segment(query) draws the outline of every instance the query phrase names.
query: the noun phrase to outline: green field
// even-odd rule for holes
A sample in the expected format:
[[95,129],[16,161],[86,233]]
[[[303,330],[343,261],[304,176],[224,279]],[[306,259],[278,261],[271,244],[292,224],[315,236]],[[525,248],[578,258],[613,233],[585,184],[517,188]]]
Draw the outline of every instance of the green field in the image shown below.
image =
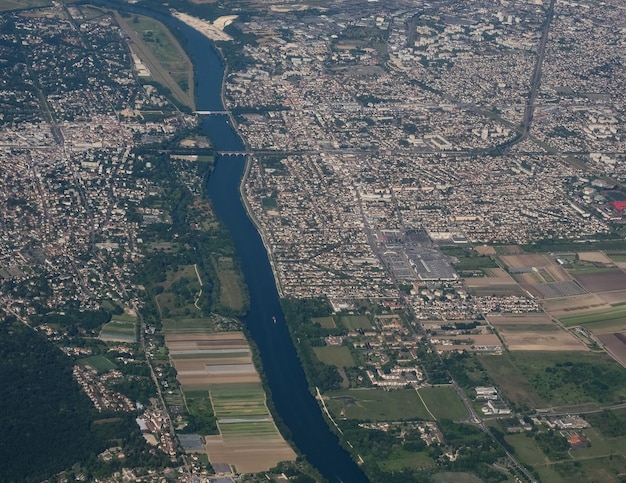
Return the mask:
[[345,327],[350,330],[357,330],[359,329],[368,330],[372,328],[372,326],[368,317],[364,315],[356,315],[352,316],[342,316],[340,320]]
[[541,351],[526,352],[520,351],[513,354],[507,354],[503,356],[482,356],[480,359],[489,374],[500,387],[505,396],[515,404],[536,408],[552,406],[568,406],[584,404],[611,403],[626,400],[626,379],[623,375],[623,368],[607,355],[598,353],[574,352],[549,352]]
[[95,369],[99,373],[103,373],[113,369],[117,368],[116,364],[115,364],[103,355],[97,355],[86,358],[77,360],[78,364],[84,367],[89,367]]
[[388,391],[376,388],[377,389],[366,389],[331,391],[324,395],[327,396],[326,405],[335,417],[353,419],[375,421],[389,421],[417,419],[432,420],[414,389],[401,389]]
[[220,269],[218,272],[218,276],[220,283],[220,304],[236,312],[240,312],[244,310],[244,296],[242,292],[241,285],[237,272],[232,269]]
[[211,399],[215,413],[217,418],[231,418],[257,416],[270,416],[265,403],[265,393],[260,385],[248,384],[230,384],[212,388],[210,392]]
[[112,341],[131,342],[135,342],[136,338],[136,318],[129,316],[115,316],[110,322],[104,325],[100,333],[99,339]]
[[[618,483],[623,481],[623,476],[626,472],[626,461],[623,455],[614,455],[607,457],[599,458],[583,459],[575,461],[561,462],[552,466],[552,470],[559,473],[562,479],[546,479],[543,481],[565,481],[568,483],[586,483],[593,482],[612,483],[610,482]],[[537,468],[537,470],[541,473],[541,468]]]
[[20,9],[29,9],[35,7],[49,6],[53,3],[47,0],[0,0],[0,11],[6,11]]
[[332,316],[329,316],[325,317],[315,317],[310,320],[314,323],[318,323],[322,328],[335,328],[336,326],[335,322]]
[[387,458],[380,463],[380,467],[386,471],[400,471],[404,468],[408,468],[421,469],[435,466],[435,461],[424,452],[410,452],[398,447],[395,447]]
[[220,433],[231,442],[234,438],[248,441],[256,439],[261,439],[268,442],[274,441],[278,442],[282,441],[282,437],[272,421],[248,421],[244,422],[219,422]]
[[344,346],[327,346],[323,347],[315,347],[314,350],[319,360],[327,364],[339,367],[354,367],[356,365],[349,348]]
[[602,457],[610,455],[622,455],[626,454],[626,437],[612,438],[606,438],[596,429],[592,427],[581,431],[590,443],[590,446],[581,448],[571,449],[570,454],[576,459],[595,457]]
[[458,420],[465,419],[468,414],[466,408],[456,392],[452,387],[430,387],[419,389],[419,393],[430,412],[438,419],[447,419]]
[[161,23],[152,18],[134,14],[130,20],[117,14],[116,19],[122,28],[133,40],[133,50],[150,70],[150,76],[169,89],[175,98],[181,103],[194,108],[194,89],[193,66],[185,52],[167,28]]
[[567,326],[584,325],[592,330],[597,323],[599,328],[603,328],[617,326],[626,326],[626,307],[622,306],[619,306],[614,308],[606,310],[596,311],[580,315],[560,318],[560,321]]
[[163,292],[156,296],[156,301],[162,318],[189,318],[200,315],[201,311],[195,304],[197,298],[201,292],[202,288],[194,265],[183,265],[176,271],[168,270],[165,281],[161,285]]
[[186,318],[174,319],[168,318],[166,319],[162,319],[163,330],[167,333],[176,333],[193,332],[198,330],[211,331],[215,329],[215,324],[212,318]]
[[486,369],[488,374],[500,388],[505,397],[512,402],[521,406],[527,406],[531,408],[542,407],[546,404],[536,393],[529,384],[524,375],[512,362],[510,356],[506,354],[502,356],[490,355],[483,355],[478,357],[482,365]]

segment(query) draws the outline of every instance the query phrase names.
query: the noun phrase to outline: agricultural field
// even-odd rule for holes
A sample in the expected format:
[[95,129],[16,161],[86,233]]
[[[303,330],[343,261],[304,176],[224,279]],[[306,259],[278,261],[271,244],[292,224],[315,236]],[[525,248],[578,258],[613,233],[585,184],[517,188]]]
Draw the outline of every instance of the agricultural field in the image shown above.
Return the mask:
[[342,316],[340,320],[342,324],[349,330],[356,330],[360,329],[367,330],[373,329],[371,323],[368,317],[364,315],[353,315],[349,316]]
[[498,333],[505,343],[508,349],[512,351],[579,351],[588,350],[587,346],[573,335],[550,321],[548,324],[534,325],[529,324],[519,325],[503,325],[498,327]]
[[[396,446],[384,461],[380,463],[381,468],[387,471],[400,471],[405,468],[411,468],[418,469],[431,467],[435,466],[436,462],[424,452],[410,452]],[[475,482],[480,483],[481,480],[475,478]],[[455,482],[461,481],[457,479]]]
[[104,341],[111,342],[125,342],[132,343],[136,341],[137,334],[136,333],[137,326],[136,317],[126,316],[115,316],[112,320],[103,326],[100,333],[99,338]]
[[542,303],[545,311],[555,318],[559,318],[577,315],[611,308],[602,298],[595,294],[585,294],[576,296],[555,299],[545,300]]
[[103,355],[97,355],[86,358],[77,360],[78,364],[84,367],[92,369],[99,373],[103,373],[113,369],[117,368],[116,364],[115,364]]
[[436,419],[444,419],[461,420],[467,418],[468,414],[466,408],[454,389],[451,387],[439,386],[437,387],[430,387],[418,389],[419,394],[430,412]]
[[626,306],[619,306],[606,310],[594,311],[579,315],[562,317],[559,319],[565,326],[571,326],[582,325],[592,331],[604,329],[613,329],[626,328]]
[[523,295],[524,293],[515,280],[504,270],[500,268],[490,268],[483,271],[485,276],[481,277],[469,277],[465,278],[465,282],[471,293],[477,296],[488,296],[495,295],[499,296],[514,295]]
[[314,350],[318,359],[326,364],[333,365],[339,368],[344,367],[354,367],[356,365],[349,348],[344,346],[327,346],[323,347],[315,347]]
[[620,290],[626,290],[626,274],[621,270],[615,269],[613,270],[600,272],[577,274],[576,277],[577,282],[589,292],[592,293],[599,293]]
[[363,389],[332,391],[327,392],[324,396],[327,407],[334,417],[367,421],[389,421],[417,419],[433,420],[414,389],[401,389],[389,391],[382,389]]
[[621,364],[626,368],[626,330],[625,332],[613,333],[598,335],[597,337],[601,342],[609,354],[610,354]]

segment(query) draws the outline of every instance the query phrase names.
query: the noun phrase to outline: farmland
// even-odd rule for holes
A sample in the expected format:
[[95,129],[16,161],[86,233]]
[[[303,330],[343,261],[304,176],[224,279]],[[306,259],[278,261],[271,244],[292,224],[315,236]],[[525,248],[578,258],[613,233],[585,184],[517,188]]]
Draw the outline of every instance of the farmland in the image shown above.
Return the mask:
[[583,325],[592,330],[596,327],[601,328],[613,328],[626,327],[626,307],[621,306],[605,310],[595,311],[580,315],[565,317],[561,317],[560,321],[567,326]]
[[252,361],[251,350],[242,332],[210,332],[206,329],[193,328],[193,323],[198,319],[184,319],[178,325],[172,321],[166,334],[166,342],[172,362],[177,371],[177,377],[183,389],[189,411],[198,427],[204,429],[203,434],[212,434],[215,426],[220,435],[206,436],[206,451],[211,462],[225,462],[234,466],[241,472],[254,472],[265,471],[274,466],[280,461],[295,459],[295,454],[280,434],[267,407],[265,393],[261,385],[260,378]]

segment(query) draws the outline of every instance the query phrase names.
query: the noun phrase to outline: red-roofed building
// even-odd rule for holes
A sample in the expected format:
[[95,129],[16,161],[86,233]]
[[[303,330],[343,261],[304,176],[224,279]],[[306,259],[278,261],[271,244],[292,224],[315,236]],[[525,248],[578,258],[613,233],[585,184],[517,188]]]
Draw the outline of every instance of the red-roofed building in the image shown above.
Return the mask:
[[626,214],[624,212],[624,211],[626,208],[626,201],[614,201],[610,204],[612,204],[613,208],[617,211],[622,215]]

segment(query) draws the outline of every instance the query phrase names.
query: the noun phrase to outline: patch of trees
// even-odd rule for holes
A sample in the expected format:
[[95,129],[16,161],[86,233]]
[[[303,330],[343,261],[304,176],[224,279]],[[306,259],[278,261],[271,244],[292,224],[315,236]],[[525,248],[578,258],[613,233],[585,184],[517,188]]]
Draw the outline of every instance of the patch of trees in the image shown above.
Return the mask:
[[93,331],[99,329],[111,320],[111,313],[104,310],[86,310],[82,311],[73,309],[69,309],[62,312],[56,312],[43,315],[34,316],[33,321],[34,325],[47,324],[57,325],[64,328],[68,328],[74,325],[85,330]]
[[602,434],[608,437],[618,437],[626,435],[626,413],[606,410],[598,413],[589,414],[585,416],[588,421],[592,426],[597,428]]
[[568,458],[569,444],[565,438],[558,433],[552,430],[548,430],[547,432],[537,433],[535,436],[535,440],[539,448],[552,460],[558,460]]
[[121,446],[126,457],[120,460],[115,458],[108,462],[93,456],[83,465],[83,471],[88,481],[103,478],[124,467],[137,468],[148,470],[160,469],[172,465],[170,458],[160,450],[148,444],[141,434],[135,419],[136,415],[132,413],[120,413],[116,412],[110,414],[111,418],[102,419],[91,426],[93,430],[105,443],[107,447],[114,446]]
[[0,481],[41,481],[77,463],[82,462],[104,450],[103,440],[90,430],[94,412],[91,402],[73,379],[71,360],[45,338],[13,319],[8,319],[0,324],[0,380],[3,384],[0,393],[0,451],[3,460],[0,466]]

